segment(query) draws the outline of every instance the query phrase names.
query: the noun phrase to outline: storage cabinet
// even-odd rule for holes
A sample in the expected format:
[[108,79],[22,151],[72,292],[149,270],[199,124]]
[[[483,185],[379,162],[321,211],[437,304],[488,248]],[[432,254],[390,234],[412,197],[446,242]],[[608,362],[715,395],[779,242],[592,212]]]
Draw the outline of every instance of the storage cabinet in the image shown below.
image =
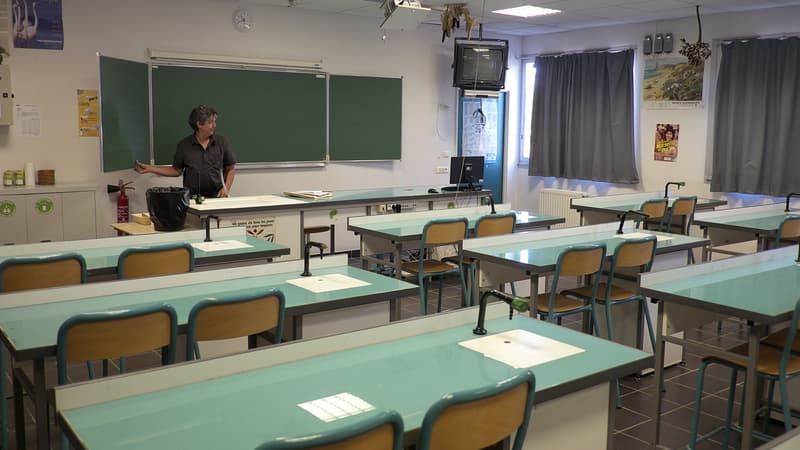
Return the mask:
[[91,239],[97,237],[96,224],[95,186],[57,185],[44,187],[6,188],[0,190],[0,241],[2,245],[68,240]]

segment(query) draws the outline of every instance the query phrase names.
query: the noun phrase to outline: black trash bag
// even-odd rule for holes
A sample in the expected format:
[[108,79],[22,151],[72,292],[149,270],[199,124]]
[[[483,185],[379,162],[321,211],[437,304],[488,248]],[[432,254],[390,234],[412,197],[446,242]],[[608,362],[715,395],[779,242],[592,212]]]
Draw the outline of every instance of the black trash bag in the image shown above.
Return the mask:
[[157,231],[178,231],[183,229],[186,217],[186,212],[189,206],[189,189],[181,187],[151,187],[146,192],[146,198],[148,210],[155,229]]

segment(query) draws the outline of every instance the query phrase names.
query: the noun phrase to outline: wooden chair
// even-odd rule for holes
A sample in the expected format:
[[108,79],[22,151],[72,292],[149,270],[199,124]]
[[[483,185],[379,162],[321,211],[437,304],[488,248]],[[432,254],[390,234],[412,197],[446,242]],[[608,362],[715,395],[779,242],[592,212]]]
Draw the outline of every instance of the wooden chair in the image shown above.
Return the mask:
[[[593,331],[598,329],[596,317],[595,302],[597,295],[600,277],[606,253],[606,245],[601,243],[588,245],[574,246],[564,249],[559,255],[553,279],[551,291],[547,293],[538,294],[537,303],[537,310],[540,315],[551,322],[554,318],[559,325],[563,316],[578,313],[589,312],[591,317],[591,327]],[[590,284],[590,296],[585,300],[558,293],[559,279],[564,276],[577,277],[591,277]]]
[[[11,258],[0,263],[0,292],[7,292],[54,287],[85,283],[87,278],[86,262],[81,255],[74,253],[69,253],[58,255],[38,257]],[[0,449],[8,448],[8,424],[6,372],[6,355],[5,346],[0,345]]]
[[148,247],[129,248],[121,253],[118,260],[117,271],[118,279],[138,278],[192,272],[195,265],[193,247],[188,243],[182,243],[170,244]]
[[526,368],[507,379],[492,385],[446,395],[431,406],[423,418],[417,450],[451,450],[480,449],[494,444],[515,433],[513,449],[518,450],[522,448],[533,408],[535,385],[534,373]]
[[303,230],[303,240],[301,248],[305,246],[305,244],[311,240],[310,236],[313,234],[328,232],[330,232],[329,237],[329,244],[323,244],[323,250],[329,249],[329,254],[333,255],[335,252],[335,224],[329,225],[315,226],[305,227]]
[[796,215],[792,214],[785,217],[778,228],[775,243],[776,248],[780,246],[782,242],[788,241],[795,245],[800,237],[800,215]]
[[[688,449],[695,449],[697,444],[723,431],[723,448],[728,448],[731,430],[742,431],[739,427],[732,424],[732,416],[738,371],[746,372],[746,366],[739,362],[723,357],[711,356],[703,359],[699,368],[690,438]],[[800,355],[793,350],[796,346],[797,328],[800,317],[800,300],[795,306],[789,328],[781,332],[784,339],[779,348],[762,341],[759,350],[759,357],[756,368],[757,377],[767,382],[767,403],[764,411],[765,415],[761,432],[754,431],[753,436],[763,440],[769,440],[773,437],[766,434],[774,393],[775,382],[779,385],[781,403],[785,432],[792,428],[788,384],[788,380],[800,376]],[[697,436],[698,432],[704,377],[707,368],[713,364],[718,364],[731,368],[725,424],[700,437]],[[730,351],[746,357],[748,353],[748,343],[736,347]],[[774,343],[777,336],[773,335],[766,338]],[[745,380],[745,384],[749,382],[758,382],[755,380]],[[742,408],[740,415],[744,413]]]
[[[102,360],[103,376],[109,376],[109,359],[120,357],[120,373],[126,373],[125,358],[157,349],[162,349],[162,364],[174,363],[177,331],[177,314],[171,306],[164,304],[119,311],[109,311],[80,314],[67,319],[59,328],[57,336],[57,375],[59,386],[68,383],[67,371],[69,362],[86,361],[89,369],[89,378],[94,379],[95,375],[91,361]],[[62,435],[62,448],[69,448],[64,435]]]
[[642,221],[643,224],[642,229],[648,229],[648,224],[656,224],[656,230],[660,231],[664,228],[664,223],[668,208],[668,200],[664,197],[659,199],[653,199],[643,202],[639,209],[643,213],[647,214],[648,218]]
[[0,263],[0,292],[8,292],[64,286],[85,283],[87,278],[86,262],[81,255],[73,253],[36,257],[11,258]]
[[404,426],[401,416],[395,411],[385,411],[370,415],[365,419],[347,419],[342,421],[344,425],[331,431],[296,437],[281,437],[261,445],[255,450],[397,450],[402,450]]
[[[654,258],[657,241],[656,235],[644,238],[626,240],[617,247],[608,272],[607,281],[599,283],[597,290],[598,294],[595,302],[605,305],[605,313],[607,328],[607,338],[613,342],[612,306],[633,302],[638,302],[647,325],[651,346],[655,349],[655,336],[646,297],[635,292],[613,284],[618,269],[636,269],[640,272],[647,272],[651,269]],[[589,302],[592,295],[592,286],[585,286],[563,291],[562,294],[577,297]],[[617,408],[622,408],[619,390],[619,381],[615,380],[615,395]]]
[[[490,214],[482,216],[476,221],[475,230],[475,237],[480,237],[493,236],[513,233],[516,222],[516,213],[512,212],[501,214]],[[478,290],[476,273],[477,261],[473,258],[466,258],[463,262],[469,274],[470,283],[469,292],[469,304],[474,306],[476,299]],[[458,264],[458,256],[449,256],[442,259],[443,261]],[[515,292],[514,286],[511,282],[512,292]]]
[[[246,336],[251,337],[275,328],[274,343],[280,343],[283,330],[285,301],[283,293],[275,289],[270,289],[265,292],[240,298],[218,299],[205,300],[196,304],[189,313],[186,352],[186,359],[191,360],[202,357],[197,344],[201,341],[229,339]],[[250,345],[254,348],[254,338]]]
[[[423,229],[419,261],[406,262],[401,265],[402,270],[412,273],[417,277],[420,291],[421,315],[427,315],[427,285],[432,277],[439,277],[439,287],[437,311],[441,311],[442,291],[442,276],[456,272],[460,279],[462,291],[462,306],[467,300],[467,293],[463,270],[463,241],[465,237],[468,225],[467,218],[456,218],[452,219],[441,219],[428,222]],[[437,247],[453,246],[457,247],[457,256],[458,260],[455,265],[438,260],[425,258],[425,252]]]
[[[679,197],[675,199],[669,211],[669,214],[664,224],[664,231],[669,232],[677,232],[679,234],[690,235],[691,222],[692,223],[697,201],[697,196],[687,196],[685,197]],[[695,260],[693,250],[689,249],[688,254],[687,263],[694,264]],[[673,223],[676,218],[680,218],[679,224]],[[674,230],[677,225],[678,229]]]

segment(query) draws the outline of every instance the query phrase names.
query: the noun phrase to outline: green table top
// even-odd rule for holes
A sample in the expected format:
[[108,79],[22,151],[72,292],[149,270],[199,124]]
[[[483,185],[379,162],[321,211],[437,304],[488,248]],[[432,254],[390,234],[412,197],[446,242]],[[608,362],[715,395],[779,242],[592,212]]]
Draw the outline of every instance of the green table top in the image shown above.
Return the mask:
[[800,294],[800,268],[796,262],[797,248],[794,246],[707,263],[697,266],[669,270],[642,275],[639,291],[652,298],[701,308],[763,323],[775,323],[789,319]]
[[[348,224],[348,230],[358,233],[379,236],[391,240],[420,240],[425,225],[432,220],[443,218],[436,215],[435,210],[425,217],[406,219],[401,215],[391,222],[367,223],[358,225]],[[564,222],[564,218],[540,214],[535,214],[525,211],[513,211],[517,214],[515,228],[520,229],[525,229],[549,226]],[[485,216],[486,212],[466,213],[460,216],[448,217],[452,218],[465,217],[468,221],[468,228],[472,231],[480,217]],[[458,210],[445,210],[449,212]]]
[[[571,208],[579,211],[594,211],[611,213],[615,213],[619,217],[623,213],[629,210],[638,211],[643,203],[648,200],[663,198],[663,192],[643,192],[645,193],[625,194],[578,198],[572,199],[571,204]],[[697,210],[711,209],[727,204],[725,200],[702,198],[698,196],[696,207]],[[675,199],[681,195],[672,194],[669,198],[669,205],[671,206]]]
[[784,203],[771,205],[740,208],[698,214],[693,222],[698,226],[706,228],[721,228],[755,233],[764,236],[775,236],[783,220],[789,215],[798,215],[800,211],[795,210],[788,212],[784,211]]
[[[616,234],[617,224],[606,224],[594,226],[587,226],[570,229],[536,232],[531,240],[509,239],[507,243],[500,239],[483,240],[479,239],[465,241],[464,256],[497,263],[516,266],[534,272],[542,273],[554,270],[559,254],[569,246],[603,243],[607,246],[607,256],[613,256],[616,249],[624,240]],[[709,241],[706,239],[683,235],[641,230],[633,230],[626,228],[625,235],[633,232],[672,238],[658,241],[656,250],[657,254],[683,250],[707,245]],[[481,242],[489,242],[483,246]]]
[[[329,430],[359,419],[359,416],[326,423],[297,407],[299,403],[345,392],[358,396],[380,410],[394,409],[401,413],[406,431],[419,428],[423,417],[430,405],[447,393],[494,383],[507,377],[514,371],[511,367],[460,346],[458,342],[474,338],[469,324],[265,368],[62,412],[72,428],[88,448],[139,449],[165,449],[182,448],[205,449],[251,449],[263,442],[279,436],[294,436]],[[652,363],[652,356],[637,350],[530,318],[517,316],[512,321],[500,319],[486,322],[491,333],[520,328],[583,348],[585,352],[532,367],[536,377],[536,402],[540,403],[614,378],[636,367],[646,367]],[[277,348],[259,350],[265,359]]]
[[[177,313],[179,325],[185,326],[191,308],[201,300],[209,298],[234,296],[260,292],[269,288],[277,288],[285,294],[287,314],[302,314],[385,300],[390,296],[408,295],[417,291],[415,285],[367,271],[343,265],[335,267],[311,269],[314,275],[343,274],[370,283],[366,286],[344,289],[321,293],[314,293],[285,282],[298,277],[301,271],[243,278],[234,278],[235,274],[222,281],[203,282],[204,273],[185,274],[174,276],[176,280],[184,279],[191,280],[172,287],[152,287],[148,290],[80,298],[73,300],[2,309],[0,313],[0,334],[17,360],[30,359],[47,355],[54,355],[58,328],[67,318],[80,313],[122,309],[137,306],[166,303],[174,307]],[[72,297],[97,285],[86,285],[60,288],[66,298]],[[106,282],[111,290],[114,283],[128,283],[141,280]],[[236,269],[227,269],[233,274]],[[5,294],[9,296],[21,294]]]
[[[31,257],[73,252],[81,255],[86,259],[87,269],[90,274],[111,273],[116,271],[119,255],[128,248],[161,245],[169,243],[202,243],[206,232],[198,230],[186,232],[164,233],[157,235],[135,236],[125,236],[113,238],[15,245],[6,249],[4,253],[0,253],[0,262],[13,257]],[[215,264],[222,262],[271,258],[289,254],[289,248],[285,246],[246,235],[243,229],[214,229],[211,234],[213,239],[217,241],[228,240],[246,243],[250,247],[212,251],[205,251],[194,248],[196,265]]]
[[189,207],[188,212],[196,215],[205,216],[211,214],[225,214],[274,210],[300,210],[315,207],[327,207],[362,204],[399,202],[405,200],[433,201],[440,200],[449,200],[479,196],[487,196],[491,194],[491,190],[428,193],[431,186],[414,186],[410,187],[388,187],[365,189],[331,191],[333,197],[320,199],[310,199],[289,197],[284,195],[275,196],[284,201],[262,203],[254,202],[240,203],[241,198],[233,197],[229,199],[214,199],[214,201],[208,201],[199,207],[193,204]]

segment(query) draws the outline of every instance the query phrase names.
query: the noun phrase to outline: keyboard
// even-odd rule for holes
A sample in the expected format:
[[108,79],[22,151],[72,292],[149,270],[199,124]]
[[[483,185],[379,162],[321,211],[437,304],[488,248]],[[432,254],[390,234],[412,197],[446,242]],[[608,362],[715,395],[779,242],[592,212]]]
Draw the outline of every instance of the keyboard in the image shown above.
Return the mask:
[[450,186],[445,186],[441,188],[442,193],[443,192],[449,192],[464,191],[481,190],[483,186],[479,185],[474,185],[472,189],[471,190],[468,186],[452,185]]

